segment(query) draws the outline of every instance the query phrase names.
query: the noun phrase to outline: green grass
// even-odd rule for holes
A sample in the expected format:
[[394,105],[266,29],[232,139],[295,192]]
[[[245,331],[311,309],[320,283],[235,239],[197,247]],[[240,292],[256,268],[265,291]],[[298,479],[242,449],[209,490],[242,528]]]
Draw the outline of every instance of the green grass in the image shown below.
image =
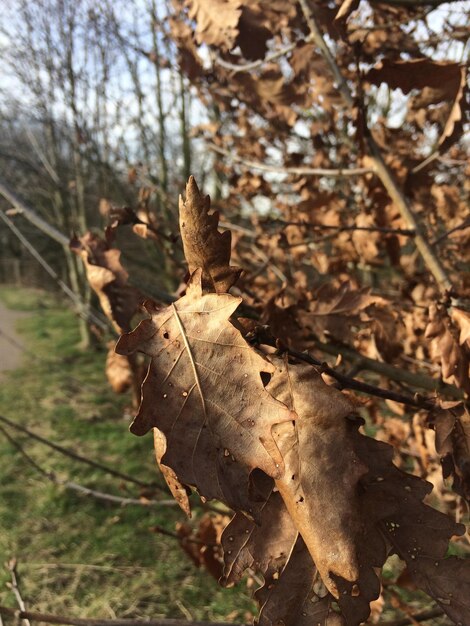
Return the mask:
[[[30,609],[78,617],[160,617],[244,621],[249,620],[254,607],[245,586],[224,590],[206,573],[195,568],[173,539],[150,532],[156,523],[172,531],[184,515],[176,508],[123,507],[83,496],[52,484],[33,467],[0,433],[0,563],[16,556],[23,597]],[[20,368],[5,374],[0,384],[0,413],[61,445],[146,481],[160,480],[155,466],[151,436],[137,438],[127,431],[131,415],[129,396],[117,396],[108,388],[104,373],[105,351],[80,351],[76,317],[56,299],[41,292],[0,287],[0,298],[8,307],[30,312],[19,319],[17,329],[27,350]],[[57,453],[9,428],[9,432],[38,464],[62,478],[117,495],[139,497],[139,489]],[[0,603],[15,607],[14,595],[5,586],[10,574],[0,567]]]

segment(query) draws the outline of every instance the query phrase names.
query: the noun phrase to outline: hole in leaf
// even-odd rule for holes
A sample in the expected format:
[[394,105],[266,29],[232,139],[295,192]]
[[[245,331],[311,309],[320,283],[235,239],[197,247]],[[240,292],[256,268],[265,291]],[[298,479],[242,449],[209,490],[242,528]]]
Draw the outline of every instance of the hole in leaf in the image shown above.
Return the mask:
[[266,372],[260,372],[260,376],[264,387],[266,387],[269,383],[271,379],[272,375],[270,373]]

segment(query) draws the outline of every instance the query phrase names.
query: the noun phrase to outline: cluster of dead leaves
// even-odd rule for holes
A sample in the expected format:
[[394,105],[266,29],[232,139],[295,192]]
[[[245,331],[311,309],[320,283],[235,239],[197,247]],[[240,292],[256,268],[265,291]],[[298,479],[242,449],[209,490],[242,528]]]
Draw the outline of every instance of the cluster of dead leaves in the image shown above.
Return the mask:
[[[108,228],[106,240],[93,233],[89,232],[79,238],[75,237],[70,242],[71,249],[82,259],[86,272],[88,282],[98,297],[102,310],[118,333],[126,332],[131,329],[133,317],[138,314],[143,297],[137,289],[128,284],[128,275],[120,261],[120,250],[111,247],[113,236],[113,230]],[[114,342],[109,343],[105,369],[108,382],[117,393],[122,393],[131,388],[133,392],[133,404],[138,404],[140,397],[140,386],[142,379],[142,366],[139,360],[134,356],[125,357],[114,352]]]
[[[326,383],[315,369],[246,342],[235,314],[242,299],[228,294],[240,271],[230,266],[230,236],[218,233],[218,216],[209,212],[209,199],[201,195],[192,177],[180,206],[181,233],[191,277],[185,295],[165,309],[146,302],[149,317],[119,339],[116,350],[122,356],[143,352],[151,361],[143,386],[141,405],[130,430],[139,436],[154,429],[158,462],[173,494],[186,512],[190,511],[187,491],[194,488],[203,499],[219,499],[236,512],[222,535],[224,569],[222,581],[226,586],[238,581],[248,568],[264,576],[264,585],[255,593],[260,607],[259,622],[264,625],[359,624],[368,618],[371,603],[381,592],[379,572],[389,555],[395,553],[405,562],[414,584],[428,593],[456,624],[470,621],[470,573],[467,561],[446,556],[449,538],[465,531],[447,516],[422,503],[432,485],[395,467],[392,447],[360,433],[355,401]],[[468,427],[453,407],[442,407],[455,413],[453,423],[436,413],[435,424],[440,454],[451,454],[458,476],[467,471],[457,453],[459,424]],[[343,290],[336,299],[338,315],[347,292]],[[357,308],[361,310],[360,301],[368,294],[358,294]],[[200,552],[192,557],[201,563]]]

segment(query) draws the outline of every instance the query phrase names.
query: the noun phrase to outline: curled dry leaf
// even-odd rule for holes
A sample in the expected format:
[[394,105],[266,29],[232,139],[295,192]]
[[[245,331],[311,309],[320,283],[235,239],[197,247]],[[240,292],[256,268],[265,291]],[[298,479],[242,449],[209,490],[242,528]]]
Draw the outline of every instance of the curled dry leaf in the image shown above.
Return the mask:
[[240,0],[187,0],[185,4],[189,7],[189,18],[196,20],[196,39],[198,43],[217,46],[224,50],[228,51],[232,48],[239,33],[238,26],[242,12],[241,7],[242,4]]
[[267,579],[265,586],[256,592],[255,596],[260,606],[260,612],[258,623],[262,626],[274,626],[281,622],[287,626],[309,626],[313,624],[321,626],[345,626],[346,622],[343,616],[336,613],[332,606],[334,599],[328,592],[322,583],[321,579],[301,536],[299,534],[287,562],[277,579]]
[[172,469],[182,484],[195,487],[202,497],[222,500],[235,509],[251,512],[252,506],[248,494],[248,478],[253,468],[259,468],[272,477],[280,477],[284,470],[283,460],[271,433],[274,424],[292,420],[294,416],[282,403],[274,399],[264,388],[260,372],[271,372],[272,366],[247,344],[238,330],[228,320],[241,301],[229,295],[202,294],[201,271],[193,275],[185,296],[169,307],[158,311],[152,304],[145,305],[152,318],[142,321],[134,331],[121,337],[116,347],[118,353],[128,355],[140,350],[152,359],[142,388],[142,399],[139,411],[131,427],[133,433],[142,435],[155,426],[165,435],[167,448],[161,462]]
[[272,31],[264,25],[270,21],[266,19],[266,7],[258,0],[244,0],[242,6],[242,11],[238,26],[239,32],[235,44],[239,46],[245,59],[259,59],[263,58],[266,52],[267,48],[266,42],[272,37]]
[[399,88],[406,94],[415,89],[423,90],[421,96],[414,101],[414,108],[424,107],[444,101],[451,101],[451,106],[437,143],[441,149],[445,149],[462,134],[463,126],[464,110],[466,106],[465,98],[467,85],[467,72],[465,67],[457,63],[441,61],[434,61],[430,59],[414,59],[403,61],[396,61],[385,59],[366,74],[366,78],[371,84],[379,85],[384,82],[392,89]]
[[354,289],[350,283],[345,282],[335,289],[326,284],[316,291],[313,299],[308,305],[308,311],[299,308],[297,316],[303,328],[311,329],[315,335],[324,340],[330,336],[343,340],[351,339],[353,324],[359,325],[364,322],[371,322],[372,318],[368,314],[368,306],[387,304],[384,299],[370,294],[370,288]]
[[453,489],[470,501],[470,415],[464,403],[452,402],[441,402],[441,406],[432,413],[430,421],[435,431],[435,442],[436,450],[442,458],[442,468],[445,479],[452,473],[454,480]]
[[[346,417],[354,411],[354,405],[343,393],[326,386],[321,377],[308,366],[289,367],[281,361],[276,361],[276,371],[267,390],[298,415],[296,422],[275,426],[274,435],[285,462],[286,471],[276,484],[295,525],[301,534],[325,584],[334,596],[338,597],[339,593],[334,577],[340,577],[348,581],[356,581],[360,575],[356,552],[355,539],[360,530],[360,518],[357,490],[359,478],[367,472],[367,467],[362,464],[349,443]],[[339,456],[338,449],[343,450]]]
[[[109,241],[89,232],[79,238],[73,238],[70,242],[71,249],[82,258],[89,284],[98,296],[102,310],[118,332],[130,331],[132,318],[139,312],[141,303],[143,299],[141,293],[136,289],[128,284],[128,273],[120,263],[120,250],[110,248]],[[131,386],[133,393],[133,407],[138,405],[140,394],[140,385],[142,381],[142,369],[137,360],[134,356],[124,357],[113,353],[109,350],[106,365],[106,373],[109,382],[115,391],[123,392]]]
[[274,485],[272,479],[262,474],[256,475],[254,471],[252,476],[260,502],[254,505],[256,509],[257,524],[241,513],[236,513],[222,535],[222,545],[224,553],[224,575],[220,583],[228,586],[238,582],[248,568],[261,572],[265,578],[270,580],[279,575],[286,563],[297,536],[298,532],[284,504],[279,492],[273,492]]
[[221,577],[223,564],[220,540],[222,532],[228,521],[228,517],[224,515],[217,515],[206,513],[198,520],[196,529],[186,522],[177,524],[177,533],[180,539],[180,545],[189,557],[197,567],[204,567],[210,575],[217,579]]
[[98,297],[103,311],[119,332],[125,332],[131,329],[131,320],[139,309],[142,297],[138,290],[127,284],[128,274],[121,264],[119,250],[110,248],[109,243],[95,234],[89,232],[79,238],[73,238],[70,243],[71,249],[82,258],[86,271],[88,281]]
[[[459,344],[459,332],[452,323],[445,308],[441,306],[432,305],[429,310],[429,321],[425,331],[425,336],[429,341],[429,347],[432,359],[441,365],[443,379],[447,382],[453,382],[459,387],[470,394],[470,359],[468,346]],[[462,324],[462,318],[457,318]]]
[[151,239],[155,241],[159,241],[159,235],[157,230],[150,224],[144,221],[138,216],[134,210],[128,207],[112,207],[109,213],[110,229],[114,230],[121,226],[127,225],[131,225],[134,232],[140,237],[146,239]]
[[157,428],[153,428],[154,438],[154,445],[156,460],[159,468],[164,478],[171,493],[181,508],[189,518],[191,515],[191,511],[188,494],[188,490],[181,483],[178,479],[174,471],[169,467],[162,463],[162,458],[165,453],[167,448],[165,435]]
[[[268,389],[297,411],[297,419],[291,433],[287,433],[287,423],[273,428],[281,451],[285,455],[286,473],[274,482],[278,491],[271,491],[272,484],[259,482],[259,526],[237,513],[222,535],[225,565],[225,582],[236,582],[249,566],[264,575],[265,585],[255,594],[261,608],[260,622],[266,626],[275,626],[280,618],[286,626],[314,623],[324,625],[337,624],[358,625],[368,618],[371,602],[380,595],[380,583],[377,572],[391,552],[396,552],[405,561],[416,585],[431,595],[453,619],[466,623],[470,617],[467,600],[468,586],[464,579],[458,581],[463,565],[459,559],[445,559],[449,538],[464,531],[448,517],[422,503],[432,487],[429,483],[401,471],[393,463],[393,450],[391,446],[359,434],[358,429],[361,421],[348,414],[354,407],[347,398],[304,367],[276,361],[276,369]],[[432,575],[432,568],[445,572],[453,581],[454,591],[452,595]],[[336,557],[335,548],[354,556],[341,570],[342,559]],[[290,474],[294,462],[301,471],[301,480]],[[336,595],[340,614],[331,611]],[[348,570],[356,562],[355,581]],[[335,577],[330,565],[343,572]],[[302,513],[292,507],[303,507],[309,511]]]
[[108,381],[113,390],[117,393],[123,393],[133,386],[133,373],[128,358],[118,354],[114,350],[114,342],[110,342],[108,345],[108,351],[106,359],[105,373]]
[[366,73],[366,80],[372,84],[379,85],[384,82],[392,89],[399,88],[406,94],[415,89],[421,89],[429,87],[440,91],[436,94],[434,102],[441,100],[450,100],[454,98],[461,82],[461,64],[427,59],[413,59],[404,61],[398,60],[385,59]]
[[470,349],[470,313],[461,309],[453,307],[451,311],[451,317],[454,323],[459,330],[459,344],[462,345],[466,344]]
[[202,270],[202,286],[204,291],[214,291],[218,293],[228,292],[240,275],[241,270],[230,266],[231,244],[231,231],[218,232],[218,224],[219,216],[217,212],[209,214],[210,206],[210,198],[199,191],[195,179],[191,175],[186,186],[186,199],[179,199],[180,227],[185,256],[188,263],[190,275],[199,268]]

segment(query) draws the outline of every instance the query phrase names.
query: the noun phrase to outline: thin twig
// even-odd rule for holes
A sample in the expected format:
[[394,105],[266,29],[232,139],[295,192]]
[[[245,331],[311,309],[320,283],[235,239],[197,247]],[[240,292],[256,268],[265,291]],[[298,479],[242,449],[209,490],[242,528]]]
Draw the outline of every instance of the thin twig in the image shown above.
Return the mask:
[[431,245],[435,246],[437,245],[447,238],[452,234],[460,230],[464,230],[470,227],[470,217],[468,217],[460,224],[454,227],[443,234],[434,240],[431,244]]
[[[19,588],[17,575],[16,574],[16,570],[17,560],[13,556],[6,564],[7,569],[10,573],[11,579],[11,583],[7,583],[7,585],[12,591],[15,596],[17,603],[19,607],[22,612],[26,611],[26,607]],[[30,621],[26,618],[22,619],[24,626],[31,626]]]
[[433,393],[438,392],[456,399],[463,399],[463,392],[459,389],[442,381],[443,380],[433,378],[423,373],[417,373],[391,365],[387,363],[365,356],[346,346],[340,344],[326,343],[316,340],[315,347],[323,352],[336,356],[340,354],[345,358],[353,362],[360,358],[363,369],[382,375],[398,383],[403,383],[426,390]]
[[9,433],[0,425],[0,431],[10,443],[25,459],[34,469],[54,484],[79,493],[84,496],[88,496],[122,506],[130,505],[167,507],[168,506],[177,506],[176,500],[154,500],[131,498],[127,498],[92,489],[71,481],[60,479],[53,472],[49,472],[39,465]]
[[437,608],[432,609],[403,618],[395,620],[390,621],[382,622],[382,626],[407,626],[414,623],[419,622],[424,622],[431,619],[438,617],[444,614],[444,612],[441,608],[437,607]]
[[[434,403],[429,400],[410,397],[393,391],[368,384],[346,375],[340,373],[326,364],[304,352],[300,352],[290,349],[287,351],[290,356],[314,366],[320,368],[321,372],[330,376],[339,382],[342,388],[349,389],[384,399],[392,400],[415,408],[423,408],[430,410],[434,407]],[[361,364],[365,370],[365,364],[361,363]]]
[[53,482],[68,489],[79,493],[85,496],[89,496],[99,500],[110,502],[121,506],[134,505],[146,507],[170,507],[179,506],[175,500],[152,500],[132,498],[125,498],[111,494],[91,489],[79,484],[69,481],[63,481],[54,476]]
[[214,57],[216,64],[226,69],[231,71],[233,75],[239,73],[239,72],[250,71],[258,68],[265,64],[275,60],[293,51],[298,45],[311,42],[311,37],[309,36],[302,40],[294,42],[283,48],[269,54],[262,59],[248,63],[238,65],[226,61],[216,54]]
[[185,543],[193,543],[198,545],[207,546],[213,548],[221,547],[219,546],[221,545],[214,542],[210,542],[204,541],[195,537],[187,536],[181,536],[177,533],[169,530],[159,525],[155,525],[149,528],[150,531],[172,538],[180,542]]
[[379,233],[400,235],[414,237],[415,231],[410,229],[390,228],[377,226],[365,227],[367,226],[341,225],[337,226],[324,224],[312,224],[305,221],[289,221],[276,218],[267,222],[262,222],[262,224],[267,223],[277,223],[284,226],[289,226],[289,225],[305,227],[311,230],[332,230],[340,232],[349,231],[379,232]]
[[[283,227],[288,226],[296,226],[303,227],[309,230],[316,231],[322,231],[327,230],[341,232],[358,231],[373,232],[377,232],[385,234],[400,235],[412,237],[415,235],[414,231],[407,229],[382,227],[378,226],[372,226],[340,225],[336,226],[327,224],[315,224],[302,220],[293,221],[276,218],[268,218],[260,222],[260,227],[270,227],[276,225]],[[220,227],[239,232],[250,237],[257,237],[258,233],[254,230],[222,220],[218,222]]]
[[229,622],[215,622],[193,621],[163,618],[157,619],[135,619],[129,618],[119,619],[100,619],[76,618],[36,612],[30,611],[20,611],[4,606],[0,606],[0,614],[13,617],[19,619],[28,619],[32,621],[50,624],[59,624],[71,626],[242,626]]
[[333,177],[356,176],[374,172],[371,168],[320,168],[298,167],[287,167],[264,164],[256,161],[247,160],[229,151],[219,147],[209,142],[207,145],[209,149],[230,159],[235,162],[240,164],[246,167],[272,173],[300,175],[301,176],[326,176]]
[[15,422],[0,414],[0,420],[9,426],[25,434],[29,437],[74,460],[88,465],[115,477],[145,488],[155,488],[160,489],[166,492],[165,488],[155,482],[146,482],[131,476],[115,469],[83,456],[69,449],[65,448],[54,442],[49,440],[30,430],[26,427]]

